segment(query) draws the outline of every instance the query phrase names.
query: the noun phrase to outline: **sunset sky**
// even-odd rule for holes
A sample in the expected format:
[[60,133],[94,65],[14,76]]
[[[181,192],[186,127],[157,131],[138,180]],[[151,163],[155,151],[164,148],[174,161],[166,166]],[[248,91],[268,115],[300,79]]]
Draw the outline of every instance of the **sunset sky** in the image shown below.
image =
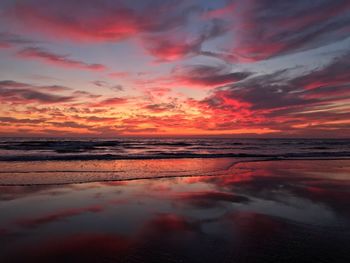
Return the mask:
[[0,136],[40,136],[44,137],[79,136],[103,137],[124,136],[218,135],[245,137],[345,137],[350,135],[350,0],[291,1],[287,0],[210,1],[206,0],[75,0],[50,1],[46,0],[0,0]]

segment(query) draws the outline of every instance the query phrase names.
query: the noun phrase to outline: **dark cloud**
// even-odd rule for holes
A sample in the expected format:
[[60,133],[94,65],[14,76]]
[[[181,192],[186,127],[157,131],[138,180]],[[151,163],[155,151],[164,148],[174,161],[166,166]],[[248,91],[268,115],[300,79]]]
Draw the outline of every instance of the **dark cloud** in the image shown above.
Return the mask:
[[224,64],[218,64],[216,65],[198,65],[186,66],[175,68],[174,73],[175,77],[179,82],[192,85],[211,86],[218,86],[227,84],[231,84],[245,79],[253,74],[249,72],[232,72],[232,67],[228,66]]
[[110,89],[114,91],[124,91],[124,90],[123,86],[118,84],[118,85],[111,86]]
[[56,127],[71,128],[76,128],[81,129],[81,128],[85,129],[89,129],[90,127],[90,126],[83,124],[78,123],[73,121],[64,121],[62,122],[47,122],[50,124]]
[[114,91],[123,91],[124,89],[122,85],[117,85],[119,84],[112,86],[114,85],[110,85],[108,82],[100,80],[97,80],[92,82],[95,86],[104,88],[108,88]]
[[10,80],[4,80],[0,82],[0,98],[3,102],[16,103],[29,103],[36,102],[48,104],[53,103],[57,103],[73,101],[76,98],[72,96],[64,96],[48,93],[45,91],[57,91],[68,90],[70,89],[62,86],[34,86],[30,84],[18,82]]
[[17,103],[29,103],[34,102],[45,103],[49,104],[50,103],[54,103],[67,102],[71,101],[75,98],[71,96],[62,96],[44,93],[26,89],[18,89],[14,90],[12,89],[8,89],[0,87],[0,97],[2,101]]
[[191,56],[202,55],[207,55],[202,50],[202,46],[204,42],[215,38],[224,35],[228,31],[228,27],[224,21],[217,19],[215,19],[206,27],[200,32],[194,35],[186,35],[186,33],[172,32],[164,33],[155,35],[153,34],[142,38],[143,45],[150,54],[156,57],[158,62],[176,60]]
[[4,117],[0,117],[0,122],[4,123],[8,123],[15,124],[13,123],[20,124],[36,124],[41,123],[46,121],[48,119],[34,119],[22,118]]
[[315,69],[311,71],[304,71],[301,75],[292,77],[289,73],[289,70],[284,70],[278,71],[272,74],[266,74],[250,78],[234,84],[230,88],[217,89],[213,96],[206,99],[206,102],[213,106],[220,106],[223,101],[222,97],[249,103],[251,110],[255,110],[285,108],[296,106],[309,106],[318,103],[332,102],[333,98],[339,96],[344,99],[350,96],[349,86],[350,84],[350,76],[348,69],[350,66],[349,61],[349,53],[332,60],[329,64]]
[[20,50],[17,54],[19,57],[27,59],[38,60],[58,66],[63,67],[70,68],[74,68],[87,70],[98,71],[105,70],[106,68],[104,65],[100,64],[91,64],[84,62],[76,60],[70,59],[67,55],[57,54],[38,47],[31,47]]
[[176,103],[159,103],[155,104],[150,104],[145,106],[144,108],[152,112],[160,113],[161,112],[168,112],[173,110],[177,108],[177,107]]
[[265,0],[261,1],[252,1],[241,3],[240,17],[239,22],[234,25],[234,30],[238,36],[235,40],[234,48],[231,48],[231,60],[250,61],[262,60],[281,55],[319,47],[341,40],[349,36],[348,31],[350,24],[350,17],[349,13],[350,7],[349,1],[345,0],[333,1],[278,1]]
[[348,72],[349,64],[348,54],[333,59],[330,63],[312,70],[303,71],[297,75],[293,68],[291,69],[277,71],[271,74],[262,74],[250,77],[239,82],[214,89],[209,96],[200,101],[189,100],[190,107],[198,107],[203,111],[214,117],[207,120],[200,128],[210,130],[229,130],[237,127],[244,128],[267,128],[294,134],[314,135],[323,137],[331,135],[335,130],[347,132],[346,116],[350,110],[349,106],[350,92],[349,88],[350,80]]
[[19,45],[34,44],[38,43],[38,42],[31,40],[15,34],[7,32],[0,32],[0,47],[7,48]]
[[316,89],[321,88],[330,88],[335,87],[339,85],[350,85],[350,74],[349,70],[350,66],[350,53],[346,53],[334,58],[330,63],[322,67],[320,67],[310,72],[307,72],[291,81],[292,85],[308,90]]

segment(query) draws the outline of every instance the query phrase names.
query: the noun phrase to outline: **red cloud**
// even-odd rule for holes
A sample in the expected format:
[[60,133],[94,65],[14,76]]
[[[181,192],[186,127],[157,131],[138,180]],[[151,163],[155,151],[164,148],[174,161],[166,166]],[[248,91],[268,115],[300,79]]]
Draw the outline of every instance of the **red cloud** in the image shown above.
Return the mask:
[[125,98],[116,97],[112,98],[111,98],[103,100],[97,103],[90,105],[93,107],[100,107],[111,106],[123,104],[125,104],[129,101]]
[[19,22],[24,26],[37,31],[45,33],[52,36],[66,39],[69,38],[76,41],[104,41],[119,40],[134,36],[139,33],[148,33],[159,32],[171,29],[177,27],[185,22],[189,13],[193,11],[193,7],[177,1],[176,6],[180,10],[176,10],[173,1],[150,2],[140,8],[127,1],[101,1],[97,3],[91,0],[81,1],[74,1],[64,0],[57,2],[49,1],[31,0],[29,1],[19,1],[9,10],[7,15],[11,18]]
[[184,40],[180,38],[175,39],[169,36],[156,36],[158,37],[151,36],[153,37],[144,38],[142,42],[146,49],[150,54],[158,59],[158,61],[171,61],[180,59],[187,56],[194,55],[198,54],[200,52],[201,42],[203,42],[199,39],[191,40]]
[[18,52],[17,55],[22,58],[29,59],[35,59],[43,61],[54,65],[63,67],[83,69],[87,70],[98,71],[104,70],[107,68],[103,65],[99,64],[90,64],[80,61],[69,59],[67,55],[62,55],[49,52],[39,48],[33,47],[29,48],[26,48]]

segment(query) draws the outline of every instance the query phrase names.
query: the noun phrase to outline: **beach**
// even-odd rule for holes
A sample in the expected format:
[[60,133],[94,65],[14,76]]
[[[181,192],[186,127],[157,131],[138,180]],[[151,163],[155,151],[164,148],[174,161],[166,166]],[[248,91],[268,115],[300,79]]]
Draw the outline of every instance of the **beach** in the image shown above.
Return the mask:
[[350,262],[350,160],[343,159],[333,160],[258,160],[230,158],[182,158],[180,159],[60,161],[31,161],[1,162],[0,187],[0,262]]

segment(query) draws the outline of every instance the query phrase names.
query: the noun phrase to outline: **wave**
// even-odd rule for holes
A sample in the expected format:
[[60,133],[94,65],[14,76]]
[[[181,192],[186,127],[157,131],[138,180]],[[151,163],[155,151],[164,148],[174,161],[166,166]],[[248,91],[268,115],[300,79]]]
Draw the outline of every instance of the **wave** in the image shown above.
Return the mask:
[[346,157],[350,156],[350,140],[340,139],[233,139],[226,138],[200,139],[170,139],[162,138],[156,139],[143,138],[139,139],[117,139],[113,140],[91,139],[10,139],[4,139],[0,140],[0,161],[32,161],[55,160],[112,160],[135,159],[204,158],[219,158],[228,157],[243,158],[247,157],[262,158],[286,158],[297,157],[301,158],[316,157]]
[[296,153],[274,154],[258,154],[234,153],[212,154],[188,153],[166,153],[158,152],[146,155],[128,155],[106,154],[76,154],[54,155],[20,155],[0,156],[0,161],[14,162],[19,161],[74,161],[78,160],[82,161],[95,160],[133,160],[166,159],[208,158],[263,158],[276,159],[309,158],[350,158],[350,151],[343,152],[306,152]]

